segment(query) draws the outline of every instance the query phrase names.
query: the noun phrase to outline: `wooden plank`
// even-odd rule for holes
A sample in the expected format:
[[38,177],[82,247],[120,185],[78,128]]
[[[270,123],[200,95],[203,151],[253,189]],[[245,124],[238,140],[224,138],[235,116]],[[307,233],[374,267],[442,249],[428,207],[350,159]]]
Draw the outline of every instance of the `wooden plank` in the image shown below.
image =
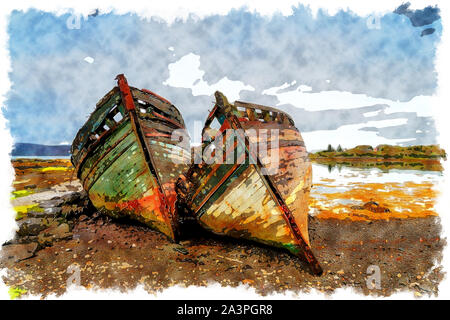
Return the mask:
[[[156,130],[169,135],[172,135],[174,129],[184,129],[184,128],[175,127],[158,119],[142,116],[138,117],[142,120],[141,123],[142,128],[144,132],[149,131]],[[187,131],[184,135],[188,138]],[[177,132],[182,133],[182,130],[180,130]]]
[[161,200],[161,196],[158,192],[159,188],[156,181],[149,171],[145,159],[139,151],[139,149],[136,144],[134,148],[130,148],[105,170],[100,179],[98,179],[89,191],[89,196],[92,202],[99,210],[108,214],[114,217],[128,216],[141,221],[172,238],[173,234],[170,222]]
[[85,124],[78,132],[76,136],[72,145],[72,153],[73,155],[75,150],[81,150],[86,143],[90,134],[94,133],[97,129],[103,122],[107,116],[110,111],[120,102],[120,96],[115,90],[114,93],[104,104],[99,106],[90,116]]
[[277,205],[272,199],[259,175],[253,166],[250,166],[237,177],[230,183],[224,193],[201,215],[200,220],[201,223],[208,226],[213,232],[239,238],[243,237],[274,246],[287,248],[290,245],[295,245],[295,239],[289,229]]
[[178,234],[177,229],[177,219],[175,209],[174,201],[173,197],[168,197],[168,195],[164,193],[164,188],[156,169],[156,166],[154,158],[147,146],[146,140],[142,132],[141,121],[137,115],[137,111],[131,91],[126,79],[123,75],[118,75],[117,78],[120,91],[121,92],[122,102],[125,105],[128,112],[133,130],[136,136],[139,147],[142,154],[144,156],[147,167],[157,183],[157,187],[155,189],[156,194],[159,196],[158,200],[163,209],[162,210],[168,227],[171,231],[169,237],[175,241]]
[[[176,194],[174,189],[175,181],[188,164],[174,165],[171,155],[179,150],[178,141],[172,141],[171,134],[175,128],[184,128],[184,122],[178,110],[166,100],[153,93],[148,93],[129,87],[126,78],[122,75],[117,75],[118,86],[114,88],[97,103],[97,107],[83,127],[79,131],[72,147],[73,152],[72,161],[77,168],[84,187],[93,203],[99,210],[113,216],[129,216],[143,222],[167,235],[171,240],[176,238],[176,215],[175,208]],[[140,97],[151,110],[150,120],[145,113],[142,117],[135,104],[139,103]],[[123,119],[117,124],[113,117],[120,111]],[[180,160],[187,155],[180,152]],[[188,159],[191,154],[188,149]]]
[[[309,240],[307,226],[307,200],[302,194],[309,193],[311,172],[305,149],[301,137],[289,116],[280,111],[273,108],[244,104],[239,104],[246,108],[249,120],[238,118],[240,114],[235,105],[230,105],[225,97],[216,91],[216,100],[215,113],[209,116],[206,126],[216,116],[222,124],[226,119],[234,130],[241,130],[246,125],[252,129],[251,123],[259,123],[258,128],[269,129],[276,127],[281,129],[280,144],[269,144],[270,151],[278,152],[280,157],[280,171],[276,181],[280,184],[281,192],[272,178],[264,175],[260,172],[264,167],[259,156],[251,151],[249,138],[244,136],[239,137],[239,145],[245,148],[248,159],[253,159],[257,163],[248,167],[245,172],[238,170],[232,172],[229,166],[226,174],[233,172],[229,176],[217,175],[211,165],[207,165],[201,171],[197,169],[204,166],[198,166],[191,170],[188,177],[197,190],[191,200],[191,207],[195,211],[200,222],[207,228],[216,233],[239,237],[243,237],[268,244],[284,247],[297,255],[305,257],[314,273],[319,275],[322,271],[309,246]],[[266,120],[270,117],[270,112],[275,117],[274,121],[264,122],[257,120],[260,118]],[[253,107],[261,112],[253,117]],[[258,142],[260,138],[256,136],[253,142]],[[216,167],[217,173],[222,168]]]
[[185,127],[184,121],[179,111],[176,107],[169,103],[161,100],[155,97],[148,93],[146,93],[136,88],[131,87],[132,93],[135,99],[143,101],[149,104],[155,108],[175,118],[182,127]]
[[238,107],[247,108],[252,108],[258,110],[269,112],[276,113],[276,114],[281,113],[286,117],[289,119],[289,123],[292,124],[294,123],[293,119],[287,114],[284,112],[278,109],[271,107],[257,104],[253,103],[244,102],[240,101],[235,101],[234,104],[234,106]]
[[[309,245],[305,240],[305,236],[302,234],[298,224],[292,212],[286,204],[285,201],[270,176],[266,176],[262,175],[261,170],[263,166],[260,160],[257,156],[250,153],[249,155],[257,161],[257,162],[254,166],[256,170],[267,187],[269,192],[280,209],[286,222],[289,226],[297,241],[298,246],[301,248],[301,254],[308,262],[310,267],[314,274],[318,275],[322,274],[322,270]],[[236,116],[232,115],[228,117],[228,119],[235,130],[243,129]],[[250,142],[246,141],[244,145],[248,146]]]
[[100,144],[91,151],[89,156],[81,165],[79,178],[82,180],[86,179],[82,172],[86,170],[90,170],[93,164],[98,158],[102,157],[106,150],[113,147],[116,142],[122,137],[131,133],[132,132],[131,127],[129,121],[123,121],[118,127],[113,130],[109,136],[104,139],[104,143]]
[[91,166],[86,166],[83,170],[81,176],[84,188],[89,191],[92,184],[96,181],[103,175],[104,171],[116,161],[118,157],[119,157],[129,149],[133,149],[134,150],[139,147],[137,143],[136,138],[132,133],[128,132],[119,138],[122,139],[113,140],[109,143],[115,147],[111,149],[105,147],[102,151],[104,152],[91,158],[89,164]]

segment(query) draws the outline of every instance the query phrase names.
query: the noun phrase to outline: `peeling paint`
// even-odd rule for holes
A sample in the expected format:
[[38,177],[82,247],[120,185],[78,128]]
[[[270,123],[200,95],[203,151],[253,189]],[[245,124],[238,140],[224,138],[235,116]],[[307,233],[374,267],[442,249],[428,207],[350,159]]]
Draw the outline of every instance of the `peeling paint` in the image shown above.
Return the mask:
[[97,103],[97,107],[88,120],[78,133],[72,145],[72,162],[80,179],[94,206],[101,211],[114,217],[129,216],[163,233],[173,240],[177,238],[177,215],[175,203],[177,199],[174,186],[177,177],[187,169],[187,165],[173,164],[168,154],[174,148],[183,149],[167,138],[173,130],[184,128],[184,122],[178,110],[167,100],[148,90],[141,90],[129,87],[124,75],[117,75],[118,85]]
[[[301,136],[290,117],[281,111],[273,108],[241,102],[229,103],[221,93],[216,92],[216,103],[205,124],[203,132],[213,132],[210,127],[216,119],[222,127],[215,135],[203,141],[202,148],[203,152],[218,136],[225,140],[221,144],[225,151],[227,146],[234,146],[235,154],[244,156],[243,160],[229,165],[226,161],[210,164],[202,163],[192,165],[187,174],[189,192],[186,201],[201,225],[215,233],[240,238],[244,238],[277,247],[285,248],[295,255],[305,258],[309,263],[314,274],[321,274],[322,270],[309,247],[308,224],[308,198],[311,185],[311,163],[308,158]],[[260,131],[254,137],[239,133],[249,129],[277,129],[280,133],[280,142],[269,139],[269,152],[264,156],[255,153],[249,148],[250,140],[261,139]],[[265,170],[273,167],[269,156],[273,152],[278,153],[279,165],[274,175],[264,175]],[[223,132],[229,128],[235,130],[237,143],[226,139],[231,139]]]

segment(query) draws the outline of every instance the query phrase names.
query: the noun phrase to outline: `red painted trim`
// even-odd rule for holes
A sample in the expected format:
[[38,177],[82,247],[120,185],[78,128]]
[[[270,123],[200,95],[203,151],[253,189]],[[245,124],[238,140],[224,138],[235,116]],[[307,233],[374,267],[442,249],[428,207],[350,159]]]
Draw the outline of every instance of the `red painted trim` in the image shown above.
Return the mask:
[[222,125],[219,130],[222,133],[226,132],[224,131],[231,128],[230,125],[229,121],[226,119],[225,119]]
[[164,137],[171,138],[171,135],[170,135],[156,132],[153,132],[149,133],[145,133],[145,136],[148,137]]
[[119,74],[116,78],[120,91],[121,91],[125,107],[128,111],[135,110],[135,106],[133,98],[125,76],[123,74]]
[[[256,164],[253,165],[264,183],[268,188],[269,193],[271,193],[273,199],[277,204],[282,213],[284,218],[301,248],[304,256],[308,262],[314,274],[321,275],[323,271],[317,260],[313,254],[311,249],[304,239],[298,227],[293,214],[286,204],[278,189],[273,182],[270,176],[264,176],[260,170],[263,166],[258,156],[251,152],[248,147],[249,143],[249,139],[244,134],[245,148],[249,155],[250,156],[254,156],[256,160]],[[229,118],[232,129],[243,129],[236,115],[227,115]]]
[[180,128],[183,128],[179,123],[160,114],[154,111],[152,111],[152,115],[153,114],[156,116],[169,122]]
[[218,107],[219,106],[215,105],[211,112],[209,114],[207,118],[208,120],[214,117],[215,115],[215,113],[218,108]]
[[149,171],[156,181],[158,185],[159,195],[161,199],[161,205],[167,210],[163,210],[162,216],[164,217],[165,221],[171,229],[172,235],[171,239],[176,241],[177,233],[173,215],[177,214],[171,212],[171,208],[167,196],[163,190],[161,181],[159,176],[150,150],[148,150],[142,130],[140,126],[140,122],[136,112],[134,101],[126,79],[124,75],[120,73],[116,78],[118,81],[118,85],[121,92],[123,102],[129,114],[133,130],[136,135],[138,143],[143,153],[148,166]]
[[171,105],[173,104],[166,99],[151,91],[147,89],[140,89],[143,91],[150,94],[167,103]]

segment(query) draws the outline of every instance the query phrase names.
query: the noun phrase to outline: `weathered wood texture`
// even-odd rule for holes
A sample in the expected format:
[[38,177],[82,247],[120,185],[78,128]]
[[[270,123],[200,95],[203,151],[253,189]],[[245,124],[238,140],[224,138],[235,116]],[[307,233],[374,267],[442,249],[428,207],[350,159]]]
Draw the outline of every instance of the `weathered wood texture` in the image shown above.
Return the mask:
[[172,132],[176,129],[185,130],[184,122],[178,110],[166,100],[151,92],[129,87],[123,75],[118,75],[118,85],[99,101],[95,110],[78,133],[72,145],[72,160],[78,175],[94,206],[103,212],[114,217],[126,216],[136,219],[165,234],[172,239],[177,239],[177,230],[176,195],[174,187],[177,177],[187,169],[190,149],[179,146],[178,141],[172,141]]
[[[308,219],[308,203],[309,195],[312,184],[312,166],[302,139],[301,135],[296,128],[289,124],[281,124],[265,123],[249,121],[241,121],[243,129],[275,129],[279,130],[279,138],[278,147],[274,148],[272,143],[268,143],[268,154],[264,157],[259,154],[261,161],[269,172],[274,172],[270,177],[277,188],[280,192],[286,204],[294,216],[303,237],[309,246]],[[277,162],[270,162],[271,158],[271,153],[278,153]]]
[[[221,148],[234,147],[236,160],[234,164],[223,162],[224,158],[215,161],[191,166],[187,176],[188,186],[190,190],[187,201],[200,223],[206,228],[218,234],[249,239],[273,246],[286,248],[294,254],[306,258],[315,274],[321,274],[322,271],[309,246],[308,225],[308,198],[311,185],[311,165],[301,136],[290,117],[277,109],[240,102],[231,105],[222,94],[217,92],[215,106],[208,117],[203,132],[205,139],[202,145],[203,152],[207,151],[211,144],[221,137],[222,141]],[[269,136],[269,153],[260,155],[249,147],[252,142],[260,142],[259,129],[277,129],[279,133],[279,141],[273,141],[274,137]],[[239,133],[234,137],[229,137],[224,133],[228,129],[255,129],[259,133],[255,136]],[[270,163],[272,152],[278,153],[279,163]],[[276,169],[272,175],[263,175],[264,169]],[[213,128],[213,123],[217,120],[221,128]],[[227,142],[227,138],[236,140]],[[218,154],[215,150],[212,154]]]

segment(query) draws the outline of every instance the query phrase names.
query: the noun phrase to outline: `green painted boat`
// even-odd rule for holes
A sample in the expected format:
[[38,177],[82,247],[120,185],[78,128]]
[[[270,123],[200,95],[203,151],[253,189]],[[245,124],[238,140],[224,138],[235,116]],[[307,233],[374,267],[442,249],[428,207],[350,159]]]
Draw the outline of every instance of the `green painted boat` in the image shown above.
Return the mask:
[[189,143],[185,148],[179,142],[172,139],[173,133],[177,132],[176,137],[189,140],[183,119],[178,109],[167,100],[148,90],[130,87],[124,75],[117,75],[117,85],[101,99],[87,121],[78,132],[71,147],[71,160],[76,169],[76,173],[94,206],[101,212],[114,217],[129,217],[137,220],[166,235],[172,240],[176,240],[178,235],[177,196],[175,190],[176,179],[187,170],[190,159]]

